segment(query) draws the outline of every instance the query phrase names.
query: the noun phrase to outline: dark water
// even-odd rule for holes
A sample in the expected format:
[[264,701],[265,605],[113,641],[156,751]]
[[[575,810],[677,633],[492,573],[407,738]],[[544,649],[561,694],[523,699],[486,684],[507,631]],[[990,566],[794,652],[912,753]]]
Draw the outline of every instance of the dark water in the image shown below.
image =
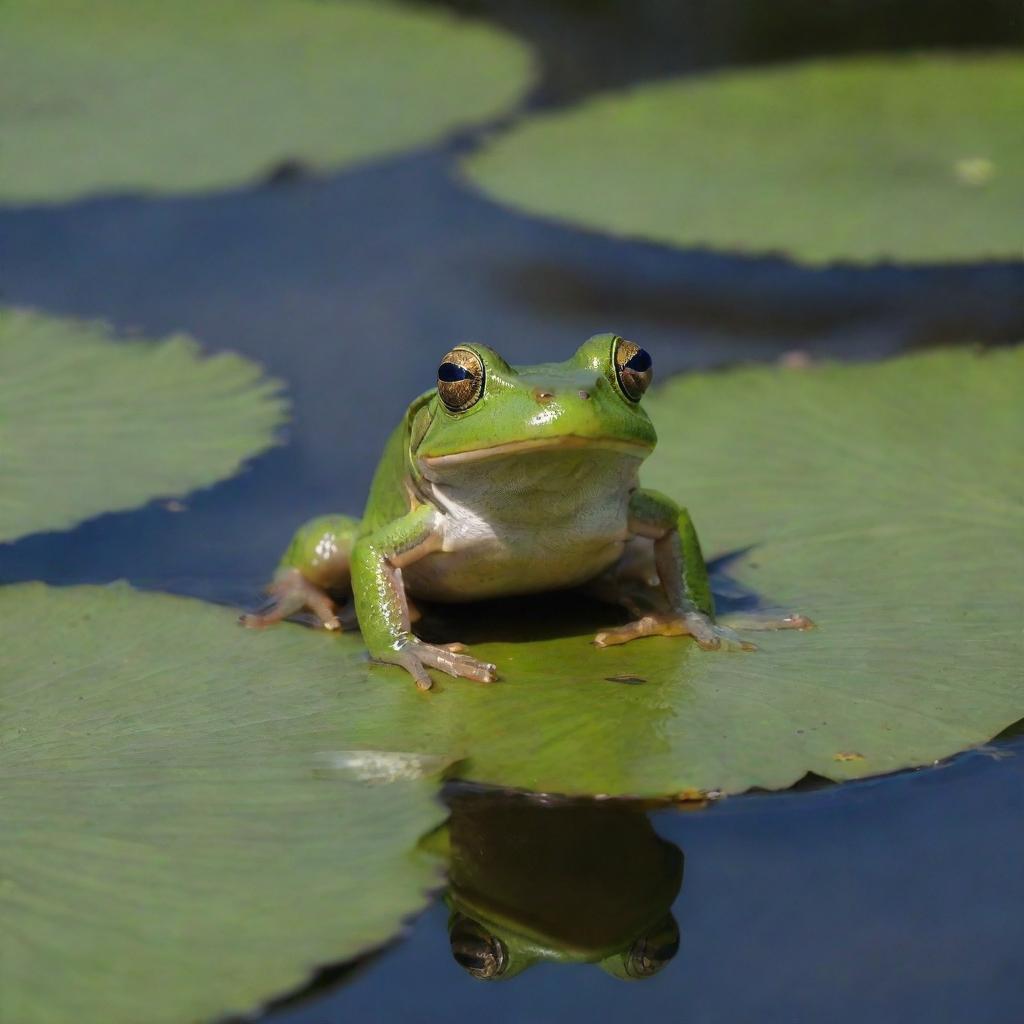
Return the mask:
[[[790,350],[846,359],[874,358],[924,345],[966,341],[998,343],[1024,336],[1024,265],[807,270],[773,259],[746,259],[609,238],[515,215],[479,197],[459,182],[454,161],[475,139],[471,135],[319,181],[289,174],[236,193],[184,198],[109,197],[50,208],[0,210],[0,301],[106,320],[127,333],[190,332],[210,350],[235,349],[261,361],[287,384],[295,408],[285,445],[256,460],[237,478],[191,497],[184,513],[158,505],[0,547],[0,579],[70,583],[115,580],[236,604],[249,604],[297,522],[325,510],[358,513],[384,438],[410,398],[432,380],[437,359],[455,340],[487,340],[514,362],[564,358],[589,334],[610,328],[636,338],[654,353],[659,374],[750,360],[771,361]],[[453,961],[441,902],[416,922],[407,939],[302,1004],[273,1011],[276,1024],[353,1020],[622,1020],[633,1014],[688,1021],[975,1022],[1020,1020],[1024,993],[1024,772],[1016,739],[933,770],[826,790],[734,799],[704,812],[653,814],[656,831],[685,854],[685,877],[673,909],[681,934],[679,951],[654,978],[627,984],[590,965],[540,963],[514,979],[490,984],[470,977]],[[846,50],[1021,44],[1017,3],[797,2],[506,3],[468,0],[448,5],[484,14],[532,38],[545,62],[531,105],[566,103],[601,88],[688,70]],[[513,805],[524,847],[522,863],[541,891],[575,895],[596,930],[637,899],[633,870],[657,844],[640,810],[616,831],[624,844],[610,863],[591,863],[590,889],[578,890],[580,863],[604,847],[601,820],[582,824],[567,808]]]

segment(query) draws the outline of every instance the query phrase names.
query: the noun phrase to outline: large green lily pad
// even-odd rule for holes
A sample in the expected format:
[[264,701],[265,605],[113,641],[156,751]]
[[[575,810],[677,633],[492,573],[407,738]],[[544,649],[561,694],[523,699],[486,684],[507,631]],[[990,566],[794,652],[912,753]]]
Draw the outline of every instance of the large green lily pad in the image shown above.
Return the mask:
[[[990,352],[944,351],[865,366],[824,365],[801,370],[766,368],[678,377],[646,400],[662,441],[642,479],[689,504],[710,555],[736,554],[724,571],[733,589],[756,595],[762,605],[802,611],[819,623],[813,631],[754,634],[759,651],[702,653],[686,638],[651,638],[613,649],[595,649],[588,640],[614,613],[580,608],[563,595],[523,621],[510,621],[501,607],[448,609],[442,639],[470,641],[476,654],[498,664],[503,680],[489,687],[444,677],[424,696],[398,669],[365,667],[357,637],[323,637],[290,625],[248,638],[270,671],[326,678],[346,710],[346,746],[418,751],[462,757],[461,774],[476,781],[563,793],[658,795],[787,787],[809,772],[838,781],[928,763],[987,740],[1024,715],[1024,409],[1024,348]],[[284,668],[273,668],[280,651],[288,651]]]
[[51,201],[99,191],[215,189],[242,184],[286,159],[329,169],[423,144],[456,127],[495,114],[518,97],[531,76],[527,49],[506,33],[445,14],[383,2],[291,0],[8,0],[0,6],[0,133],[3,143],[0,201]]
[[5,635],[0,702],[0,1019],[21,1024],[60,1024],[200,1021],[242,1012],[307,981],[318,966],[364,952],[389,940],[440,881],[436,863],[414,850],[418,837],[443,820],[434,762],[384,752],[354,756],[343,751],[342,689],[308,680],[301,657],[286,655],[289,642],[316,656],[317,639],[294,628],[282,637],[282,655],[268,672],[260,645],[247,644],[224,611],[192,601],[133,593],[126,586],[56,589],[28,583],[0,589]]
[[868,58],[810,63],[677,80],[598,98],[578,107],[532,117],[467,161],[468,176],[492,196],[530,212],[558,217],[588,227],[680,245],[759,253],[780,250],[800,262],[899,260],[924,263],[1024,256],[1020,226],[1024,221],[1024,134],[1018,129],[1024,97],[1024,58],[1010,54],[993,55]]
[[242,461],[272,444],[286,411],[277,382],[264,378],[258,365],[231,353],[203,359],[193,341],[180,335],[159,343],[115,341],[102,325],[0,309],[0,543],[28,533],[65,528],[96,514],[135,507],[155,497],[181,494],[236,473]]

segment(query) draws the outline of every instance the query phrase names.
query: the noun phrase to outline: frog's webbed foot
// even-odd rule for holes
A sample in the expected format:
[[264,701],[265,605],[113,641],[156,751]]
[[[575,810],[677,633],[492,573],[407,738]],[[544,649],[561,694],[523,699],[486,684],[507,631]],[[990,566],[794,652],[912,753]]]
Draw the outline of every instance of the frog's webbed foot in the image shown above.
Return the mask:
[[592,642],[599,647],[619,645],[642,637],[691,635],[703,650],[756,650],[756,645],[744,640],[731,628],[712,622],[709,617],[699,612],[694,611],[685,613],[671,612],[649,612],[629,624],[599,632]]
[[414,638],[400,645],[396,650],[393,661],[408,671],[413,677],[418,689],[427,690],[432,687],[432,681],[426,669],[431,668],[442,671],[452,676],[464,678],[483,683],[495,682],[498,678],[496,665],[480,661],[465,653],[465,645],[457,643],[442,645],[432,645]]
[[352,628],[353,623],[344,622],[334,601],[325,591],[308,580],[296,569],[290,569],[280,574],[267,589],[270,601],[259,611],[240,616],[239,622],[248,628],[263,629],[307,608],[316,616],[323,628],[330,630],[340,630],[347,627]]

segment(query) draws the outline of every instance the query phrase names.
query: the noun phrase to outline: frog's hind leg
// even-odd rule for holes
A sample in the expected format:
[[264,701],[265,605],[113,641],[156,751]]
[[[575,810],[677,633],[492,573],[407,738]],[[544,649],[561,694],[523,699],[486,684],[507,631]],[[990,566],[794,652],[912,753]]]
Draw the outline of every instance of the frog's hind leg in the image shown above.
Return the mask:
[[624,606],[635,618],[628,624],[601,630],[592,641],[598,647],[615,646],[649,636],[692,636],[699,646],[708,650],[726,649],[755,650],[755,645],[742,639],[732,628],[715,623],[713,598],[698,540],[687,512],[655,492],[638,492],[631,503],[631,522],[637,528],[618,563],[598,581],[598,596]]
[[333,595],[306,580],[298,568],[280,569],[274,580],[266,589],[269,601],[257,611],[243,614],[239,621],[248,628],[265,628],[304,610],[312,611],[324,629],[337,630],[346,628]]
[[697,614],[679,614],[666,588],[662,585],[654,545],[650,539],[636,536],[628,543],[620,561],[587,588],[599,599],[625,607],[634,619],[627,624],[603,630],[595,636],[594,643],[600,647],[614,646],[647,636],[672,636],[691,635],[702,648],[709,649],[725,648],[755,651],[756,646],[739,635],[736,630],[766,631],[788,629],[806,630],[815,626],[811,619],[799,614],[756,612],[729,616],[728,626],[715,622],[713,601],[705,567],[694,535],[687,536],[688,518],[684,512],[679,515],[688,551],[688,571],[682,572],[684,583],[684,601],[692,603]]
[[325,629],[335,630],[355,627],[355,620],[351,600],[351,554],[359,524],[357,520],[344,515],[328,515],[311,520],[299,528],[280,562],[273,581],[267,588],[269,603],[258,611],[241,616],[240,622],[248,628],[266,628],[305,609],[311,611]]

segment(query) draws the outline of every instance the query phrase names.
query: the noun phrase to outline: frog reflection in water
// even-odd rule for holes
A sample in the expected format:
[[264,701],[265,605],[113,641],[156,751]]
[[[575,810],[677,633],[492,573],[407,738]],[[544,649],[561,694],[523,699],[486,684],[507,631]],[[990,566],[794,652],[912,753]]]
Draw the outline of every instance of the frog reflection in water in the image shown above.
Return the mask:
[[567,801],[543,802],[530,796],[468,791],[452,798],[450,822],[424,841],[425,846],[446,856],[449,864],[449,937],[453,958],[472,976],[489,981],[513,977],[536,962],[595,963],[613,976],[633,981],[654,976],[677,954],[680,932],[670,909],[682,886],[683,852],[657,835],[643,811],[622,802]]
[[[703,649],[753,649],[731,629],[716,623],[706,567],[690,515],[667,496],[638,486],[638,468],[655,447],[656,433],[640,402],[652,379],[652,357],[635,343],[609,333],[588,339],[568,362],[515,368],[482,344],[455,347],[441,359],[435,388],[416,399],[386,445],[361,522],[341,515],[320,517],[301,527],[284,555],[271,588],[272,603],[264,612],[241,617],[248,627],[264,627],[306,608],[329,630],[352,623],[352,607],[372,658],[404,667],[422,690],[432,687],[428,668],[485,683],[497,679],[497,666],[475,659],[458,643],[432,644],[419,639],[411,629],[419,614],[413,601],[461,602],[586,586],[597,596],[627,608],[634,621],[597,633],[597,646],[620,644],[643,637],[690,635]],[[811,623],[801,615],[761,621],[757,628],[804,628]]]

